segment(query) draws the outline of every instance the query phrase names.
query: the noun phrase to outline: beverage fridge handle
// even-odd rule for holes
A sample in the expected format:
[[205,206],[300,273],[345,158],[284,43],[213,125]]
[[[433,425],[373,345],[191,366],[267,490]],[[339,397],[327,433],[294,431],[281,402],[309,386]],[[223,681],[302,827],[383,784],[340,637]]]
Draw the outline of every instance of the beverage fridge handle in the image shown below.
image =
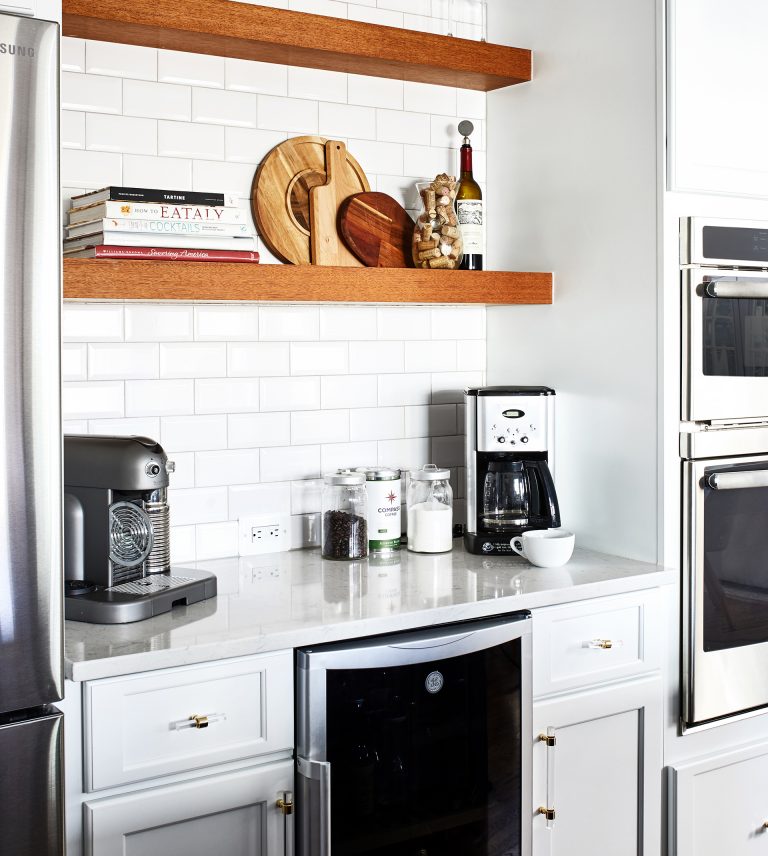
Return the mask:
[[330,856],[331,852],[331,764],[327,761],[312,760],[299,756],[297,760],[298,770],[304,777],[319,781],[319,794],[320,798],[319,813],[320,836],[317,856]]
[[755,488],[763,488],[768,487],[768,470],[753,470],[755,471],[713,473],[706,477],[706,484],[714,490],[725,490]]
[[706,283],[704,289],[707,296],[719,298],[738,298],[753,299],[768,298],[768,279],[752,279],[748,280],[738,279],[721,278]]

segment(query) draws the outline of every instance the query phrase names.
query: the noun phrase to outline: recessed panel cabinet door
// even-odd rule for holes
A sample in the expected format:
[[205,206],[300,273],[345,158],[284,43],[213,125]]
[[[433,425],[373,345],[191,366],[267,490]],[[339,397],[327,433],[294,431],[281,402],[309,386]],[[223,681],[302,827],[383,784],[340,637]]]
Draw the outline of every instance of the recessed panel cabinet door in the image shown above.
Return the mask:
[[84,856],[292,856],[292,827],[293,817],[283,815],[276,803],[283,793],[293,791],[293,761],[284,762],[198,779],[178,784],[148,789],[121,796],[90,801],[84,804],[85,840]]
[[768,743],[707,758],[704,762],[685,764],[669,770],[669,783],[671,856],[750,856],[768,853],[768,763]]
[[768,82],[768,68],[765,63],[765,34],[768,30],[768,4],[751,0],[671,0],[669,7],[670,64],[669,69],[669,181],[671,190],[712,192],[748,196],[768,196],[768,150],[765,145],[768,128],[768,115],[762,107]]
[[[533,818],[533,856],[659,856],[661,841],[661,780],[662,746],[661,680],[655,676],[597,690],[568,695],[534,705]],[[555,739],[553,746],[538,738],[546,734]],[[553,811],[554,818],[538,812],[539,807]]]

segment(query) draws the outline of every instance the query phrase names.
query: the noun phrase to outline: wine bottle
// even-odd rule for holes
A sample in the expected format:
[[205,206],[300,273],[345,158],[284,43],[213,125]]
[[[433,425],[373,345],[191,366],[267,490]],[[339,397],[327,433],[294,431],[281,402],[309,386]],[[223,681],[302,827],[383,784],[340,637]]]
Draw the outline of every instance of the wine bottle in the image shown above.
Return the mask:
[[467,270],[483,270],[483,236],[484,226],[482,192],[480,187],[473,177],[472,149],[469,137],[475,128],[468,119],[459,123],[458,129],[464,138],[460,153],[460,183],[456,198],[457,215],[462,234],[464,255],[460,268]]

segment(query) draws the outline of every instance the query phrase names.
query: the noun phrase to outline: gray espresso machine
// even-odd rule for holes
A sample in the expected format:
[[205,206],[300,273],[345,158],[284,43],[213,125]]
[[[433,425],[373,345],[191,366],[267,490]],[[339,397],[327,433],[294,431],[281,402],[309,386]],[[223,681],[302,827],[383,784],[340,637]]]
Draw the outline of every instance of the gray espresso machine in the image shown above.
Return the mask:
[[509,541],[526,531],[560,527],[560,512],[551,471],[553,456],[555,390],[541,386],[491,386],[465,389],[467,521],[464,546],[470,553],[492,555],[515,555]]
[[172,568],[170,562],[170,509],[167,499],[169,475],[175,467],[158,443],[146,437],[64,435],[64,502],[65,618],[72,620],[112,624],[132,622],[216,596],[216,575],[192,568]]

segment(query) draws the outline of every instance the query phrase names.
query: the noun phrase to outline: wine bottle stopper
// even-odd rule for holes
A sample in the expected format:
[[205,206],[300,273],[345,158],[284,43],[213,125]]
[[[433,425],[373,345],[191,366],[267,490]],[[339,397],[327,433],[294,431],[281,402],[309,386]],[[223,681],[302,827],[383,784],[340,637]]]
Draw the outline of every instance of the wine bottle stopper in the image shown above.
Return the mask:
[[474,130],[474,126],[472,122],[468,120],[462,120],[458,126],[458,130],[461,135],[465,138],[465,142],[469,143],[469,138]]

